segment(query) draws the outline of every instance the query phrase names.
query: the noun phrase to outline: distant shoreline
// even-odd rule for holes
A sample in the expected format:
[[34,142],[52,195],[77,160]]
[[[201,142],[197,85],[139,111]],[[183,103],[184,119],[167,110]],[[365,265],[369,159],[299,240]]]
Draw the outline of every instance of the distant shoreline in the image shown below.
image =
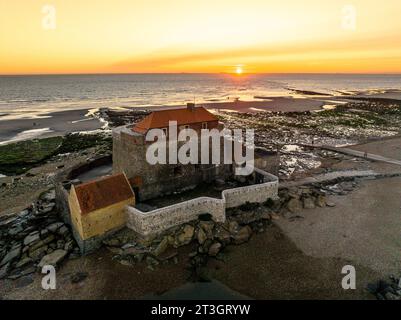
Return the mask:
[[[6,119],[11,115],[6,112],[0,112],[0,145],[25,140],[55,136],[60,136],[74,132],[90,131],[101,129],[105,125],[100,118],[87,116],[90,112],[101,108],[86,107],[86,108],[63,110],[65,111],[52,111],[46,112],[34,111],[31,113],[23,113],[19,119],[18,116],[11,119]],[[220,111],[245,113],[266,112],[305,112],[322,110],[325,105],[335,105],[357,99],[376,100],[374,99],[397,100],[401,100],[401,90],[388,90],[384,92],[377,92],[362,91],[351,96],[325,96],[322,94],[307,96],[302,96],[295,98],[290,96],[272,97],[258,97],[258,101],[242,101],[242,100],[222,102],[206,102],[196,104],[211,110]],[[123,106],[122,109],[131,110],[147,110],[151,111],[158,110],[185,107],[185,105],[156,105],[154,106]],[[119,109],[116,107],[110,107],[109,109]]]

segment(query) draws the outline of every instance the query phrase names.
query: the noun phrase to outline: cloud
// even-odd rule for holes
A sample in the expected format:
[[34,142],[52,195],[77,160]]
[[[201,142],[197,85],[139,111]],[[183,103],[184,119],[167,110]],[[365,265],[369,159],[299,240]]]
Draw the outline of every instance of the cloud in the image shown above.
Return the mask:
[[155,70],[166,71],[189,71],[186,69],[212,70],[235,64],[253,62],[260,64],[278,61],[295,61],[304,62],[310,60],[340,60],[344,61],[348,58],[351,61],[360,57],[361,59],[371,57],[377,62],[378,58],[388,59],[393,56],[395,52],[401,52],[401,45],[394,41],[394,37],[390,35],[386,37],[367,37],[356,39],[350,36],[346,36],[341,38],[327,39],[323,41],[311,40],[304,42],[285,44],[267,44],[259,46],[237,47],[224,49],[208,50],[201,49],[195,50],[189,50],[184,47],[171,47],[158,50],[145,55],[132,57],[115,63],[110,68],[117,71],[124,70],[128,72],[154,72]]

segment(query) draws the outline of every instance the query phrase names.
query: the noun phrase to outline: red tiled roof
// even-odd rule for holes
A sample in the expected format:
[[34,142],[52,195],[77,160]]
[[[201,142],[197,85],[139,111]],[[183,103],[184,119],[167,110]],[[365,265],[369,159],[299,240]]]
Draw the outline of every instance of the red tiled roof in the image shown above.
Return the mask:
[[202,107],[196,107],[191,110],[187,108],[155,111],[142,120],[135,125],[132,130],[141,133],[146,133],[149,129],[158,128],[164,128],[169,126],[169,121],[177,121],[177,126],[205,122],[218,121],[217,117]]
[[134,197],[134,194],[124,174],[123,173],[102,178],[78,185],[74,187],[81,210],[81,214],[83,215],[88,213],[120,202]]

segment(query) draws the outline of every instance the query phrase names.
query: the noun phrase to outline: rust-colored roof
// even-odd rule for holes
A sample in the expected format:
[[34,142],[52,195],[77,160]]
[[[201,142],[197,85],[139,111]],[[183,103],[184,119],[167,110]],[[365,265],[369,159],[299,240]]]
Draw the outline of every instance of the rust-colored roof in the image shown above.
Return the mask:
[[218,121],[217,117],[208,111],[203,107],[196,107],[191,110],[187,108],[165,110],[155,111],[139,122],[133,127],[133,131],[141,133],[146,133],[149,129],[160,128],[165,128],[169,126],[169,121],[177,121],[177,126],[205,122]]
[[110,176],[109,176],[78,185],[74,187],[79,205],[81,209],[81,214],[83,215],[88,213],[120,202],[134,197],[134,194],[124,174],[122,173]]

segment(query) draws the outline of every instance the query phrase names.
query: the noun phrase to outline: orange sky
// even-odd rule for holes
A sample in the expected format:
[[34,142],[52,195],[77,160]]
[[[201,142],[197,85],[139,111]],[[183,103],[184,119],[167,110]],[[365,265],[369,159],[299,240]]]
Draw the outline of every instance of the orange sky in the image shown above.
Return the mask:
[[[234,72],[239,64],[245,72],[322,72],[401,73],[401,1],[397,0],[331,0],[249,0],[245,1],[231,0],[89,0],[47,0],[0,0],[0,74],[154,72]],[[53,5],[56,10],[55,29],[43,29],[44,14],[41,9],[47,4]],[[343,7],[350,4],[354,6],[356,14],[355,29],[349,21]]]

